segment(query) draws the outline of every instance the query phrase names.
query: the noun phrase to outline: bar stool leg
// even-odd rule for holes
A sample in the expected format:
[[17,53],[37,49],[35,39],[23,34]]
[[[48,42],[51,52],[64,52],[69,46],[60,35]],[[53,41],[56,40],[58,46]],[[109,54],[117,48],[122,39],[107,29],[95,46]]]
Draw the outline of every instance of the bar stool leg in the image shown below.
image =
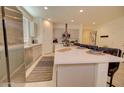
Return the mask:
[[112,86],[113,74],[110,79],[110,83],[109,87],[111,87]]

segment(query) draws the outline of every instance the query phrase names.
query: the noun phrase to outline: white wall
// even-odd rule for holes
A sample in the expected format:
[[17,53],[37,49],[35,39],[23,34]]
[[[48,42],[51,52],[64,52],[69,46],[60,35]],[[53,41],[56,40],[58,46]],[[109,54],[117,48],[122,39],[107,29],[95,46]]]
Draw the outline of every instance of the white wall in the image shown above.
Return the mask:
[[37,37],[38,43],[42,44],[42,53],[43,55],[49,53],[53,52],[53,23],[42,19],[38,19],[36,20],[38,25]]
[[38,19],[35,19],[36,24],[37,22],[37,39],[39,44],[42,44],[43,40],[43,28],[44,30],[43,24],[43,20],[39,18],[37,18]]
[[44,30],[43,31],[43,44],[42,42],[43,46],[43,54],[52,53],[53,51],[53,26],[52,22],[46,21],[47,20],[43,21]]
[[[106,46],[116,48],[124,49],[124,17],[122,17],[117,19],[116,19],[105,24],[101,26],[97,29],[98,33],[97,34],[97,45],[102,46]],[[100,38],[101,35],[109,35],[109,37],[107,38]]]
[[[80,43],[81,37],[81,32],[79,31],[82,31],[82,25],[68,24],[68,29],[67,27],[69,34],[70,32],[71,36],[70,40],[78,40]],[[65,24],[54,24],[54,38],[55,36],[58,40],[60,44],[62,40],[62,35],[65,31]]]

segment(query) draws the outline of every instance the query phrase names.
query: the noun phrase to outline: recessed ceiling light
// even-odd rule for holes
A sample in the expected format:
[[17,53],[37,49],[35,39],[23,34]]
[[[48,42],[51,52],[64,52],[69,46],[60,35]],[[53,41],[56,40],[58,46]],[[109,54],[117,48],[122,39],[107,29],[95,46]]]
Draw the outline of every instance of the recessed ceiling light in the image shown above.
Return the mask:
[[71,22],[74,22],[74,20],[71,20]]
[[84,10],[80,10],[81,14],[83,11]]
[[97,23],[93,22],[92,24],[95,25]]
[[49,9],[47,8],[49,7],[44,7],[45,10]]

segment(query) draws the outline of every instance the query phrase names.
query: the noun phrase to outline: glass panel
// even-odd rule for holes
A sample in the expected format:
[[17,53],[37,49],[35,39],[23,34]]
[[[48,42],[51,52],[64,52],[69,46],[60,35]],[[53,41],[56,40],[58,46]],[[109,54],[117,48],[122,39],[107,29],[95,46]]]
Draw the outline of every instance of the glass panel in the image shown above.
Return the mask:
[[5,53],[4,45],[3,32],[2,23],[2,19],[1,6],[0,8],[0,84],[1,88],[3,86],[8,86],[7,83],[7,75],[6,66]]
[[5,19],[6,25],[7,36],[8,44],[9,55],[10,69],[11,85],[14,86],[24,86],[25,80],[25,71],[24,56],[24,45],[23,41],[24,43],[23,36],[23,20],[21,12],[15,7],[11,7],[13,6],[9,7],[5,7],[5,15],[6,21]]

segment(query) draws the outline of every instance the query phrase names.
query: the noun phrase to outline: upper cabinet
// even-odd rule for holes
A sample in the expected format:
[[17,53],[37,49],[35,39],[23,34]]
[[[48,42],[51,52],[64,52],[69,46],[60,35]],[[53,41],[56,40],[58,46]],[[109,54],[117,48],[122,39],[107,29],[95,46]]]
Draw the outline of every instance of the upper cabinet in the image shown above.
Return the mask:
[[25,17],[23,17],[23,23],[24,37],[24,42],[27,43],[31,43],[33,39],[37,38],[37,24],[33,21],[32,21]]
[[37,37],[37,24],[34,22],[30,22],[30,33],[31,37]]
[[34,37],[35,35],[34,26],[34,22],[30,22],[30,26],[29,24],[30,28],[30,33],[31,37]]

